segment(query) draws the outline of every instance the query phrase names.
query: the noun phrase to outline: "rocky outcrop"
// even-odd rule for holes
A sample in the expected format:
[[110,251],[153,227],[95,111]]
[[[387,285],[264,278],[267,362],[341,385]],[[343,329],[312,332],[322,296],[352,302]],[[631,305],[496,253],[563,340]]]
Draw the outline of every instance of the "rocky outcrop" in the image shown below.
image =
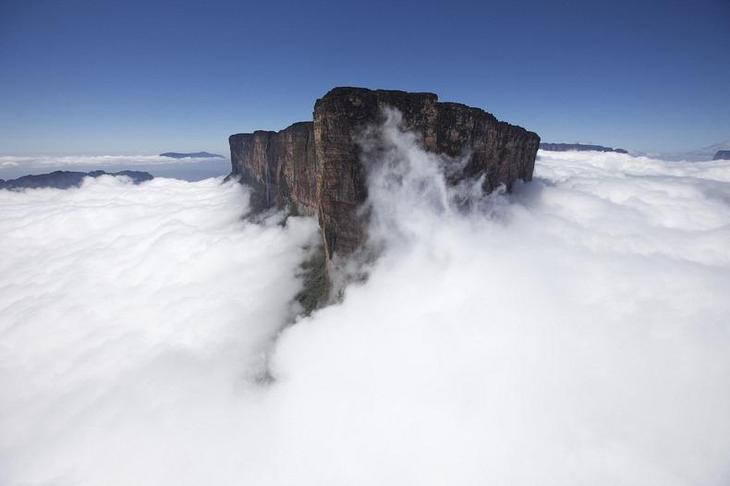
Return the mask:
[[549,151],[589,151],[612,152],[628,154],[628,151],[620,148],[604,147],[606,146],[584,144],[554,143],[540,143],[539,149]]
[[402,128],[417,133],[425,150],[455,158],[467,156],[467,163],[448,173],[450,182],[456,183],[467,178],[483,177],[483,187],[486,193],[503,184],[509,190],[516,180],[531,180],[539,141],[538,135],[523,128],[499,121],[492,115],[480,109],[456,103],[439,102],[436,94],[354,88],[335,88],[315,102],[313,122],[299,122],[279,132],[267,131],[232,135],[229,139],[231,151],[232,175],[252,188],[252,206],[256,211],[273,207],[289,208],[292,212],[318,216],[324,244],[325,261],[330,262],[336,257],[347,257],[360,248],[365,240],[366,222],[358,209],[367,201],[367,169],[363,164],[359,139],[365,130],[383,122],[385,109],[397,109],[402,115]]
[[713,160],[730,160],[730,150],[720,150],[714,155]]
[[67,189],[73,187],[79,187],[85,177],[89,177],[96,178],[104,175],[129,177],[136,184],[153,179],[152,175],[146,172],[138,171],[131,171],[127,170],[113,173],[108,173],[101,170],[89,172],[61,171],[56,171],[46,174],[28,175],[9,180],[0,180],[0,189],[14,189],[12,190],[43,188],[48,188]]

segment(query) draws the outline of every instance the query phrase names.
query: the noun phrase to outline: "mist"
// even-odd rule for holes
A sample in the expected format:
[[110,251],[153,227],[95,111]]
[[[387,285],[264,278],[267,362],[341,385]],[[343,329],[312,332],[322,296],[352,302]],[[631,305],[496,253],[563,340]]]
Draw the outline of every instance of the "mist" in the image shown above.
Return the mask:
[[[292,302],[302,284],[299,267],[319,241],[316,220],[273,214],[259,224],[246,221],[247,189],[215,178],[193,183],[160,178],[137,186],[106,175],[72,190],[0,191],[0,484],[296,484],[724,485],[730,482],[730,298],[730,162],[686,163],[609,153],[539,153],[534,181],[482,197],[479,179],[454,187],[445,182],[444,169],[453,163],[421,150],[417,136],[401,131],[396,113],[372,134],[378,144],[362,143],[369,174],[370,243],[380,258],[363,263],[369,278],[346,286],[341,301],[302,319]],[[273,378],[261,383],[262,370]]]

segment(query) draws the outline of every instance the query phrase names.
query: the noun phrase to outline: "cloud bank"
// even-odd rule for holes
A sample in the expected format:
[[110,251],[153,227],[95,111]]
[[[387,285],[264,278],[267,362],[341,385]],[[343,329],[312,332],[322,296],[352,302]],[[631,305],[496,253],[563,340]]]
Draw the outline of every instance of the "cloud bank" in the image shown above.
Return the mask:
[[[74,190],[0,193],[0,250],[0,305],[0,482],[10,484],[296,484],[724,485],[730,481],[730,326],[730,163],[671,163],[619,154],[540,152],[534,182],[516,187],[514,193],[477,198],[469,185],[454,189],[443,183],[442,161],[420,150],[416,138],[399,131],[396,118],[382,129],[383,146],[369,159],[373,241],[383,250],[366,283],[348,286],[342,302],[324,309],[279,333],[299,286],[297,266],[317,238],[315,221],[299,218],[257,225],[240,221],[246,192],[214,180],[190,183],[160,179],[136,187],[105,177]],[[275,382],[265,385],[255,382],[265,353]]]

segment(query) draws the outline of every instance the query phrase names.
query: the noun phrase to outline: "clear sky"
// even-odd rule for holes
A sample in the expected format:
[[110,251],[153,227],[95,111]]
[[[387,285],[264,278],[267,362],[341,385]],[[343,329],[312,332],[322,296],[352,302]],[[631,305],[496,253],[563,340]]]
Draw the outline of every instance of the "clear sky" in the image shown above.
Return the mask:
[[155,153],[165,150],[212,150],[226,153],[228,134],[256,129],[280,129],[295,121],[310,119],[314,100],[333,86],[346,85],[437,92],[441,99],[483,107],[500,118],[538,132],[544,141],[591,142],[647,151],[668,151],[694,148],[730,139],[730,0],[492,1],[471,2],[385,1],[208,1],[0,0],[0,154],[89,153]]

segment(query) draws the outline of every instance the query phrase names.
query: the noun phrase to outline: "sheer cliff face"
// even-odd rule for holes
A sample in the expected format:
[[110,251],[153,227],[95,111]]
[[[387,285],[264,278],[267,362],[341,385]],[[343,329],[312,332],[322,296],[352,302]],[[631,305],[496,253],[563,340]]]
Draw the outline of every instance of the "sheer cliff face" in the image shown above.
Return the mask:
[[454,103],[441,103],[435,94],[336,87],[315,103],[313,122],[297,123],[279,132],[258,132],[230,136],[232,173],[254,189],[253,208],[289,207],[301,213],[318,215],[328,261],[336,255],[345,257],[357,250],[364,241],[366,224],[359,209],[367,199],[367,169],[361,160],[361,148],[358,141],[365,130],[382,122],[384,109],[392,108],[401,112],[403,128],[418,134],[425,149],[453,157],[468,156],[468,163],[449,175],[451,182],[456,183],[465,178],[484,176],[484,188],[487,193],[503,183],[509,189],[516,180],[531,180],[539,141],[537,134],[498,120],[483,110]]
[[312,127],[312,122],[299,122],[279,132],[267,131],[259,131],[249,134],[236,134],[228,138],[231,150],[232,174],[253,188],[251,199],[251,206],[256,212],[272,207],[287,208],[292,211],[313,216],[317,214],[317,170]]
[[494,116],[479,109],[455,103],[438,103],[436,94],[347,88],[335,88],[316,102],[314,113],[314,132],[316,155],[321,167],[319,174],[319,217],[327,255],[330,260],[335,254],[348,255],[357,249],[363,240],[366,225],[358,219],[358,208],[367,200],[366,169],[360,161],[360,147],[357,142],[358,137],[367,127],[381,122],[384,108],[394,108],[401,112],[403,119],[403,128],[420,134],[425,149],[453,157],[471,154],[464,169],[451,175],[452,183],[468,177],[485,176],[484,189],[488,192],[503,183],[509,188],[516,179],[531,180],[539,139],[536,134],[497,120]]

